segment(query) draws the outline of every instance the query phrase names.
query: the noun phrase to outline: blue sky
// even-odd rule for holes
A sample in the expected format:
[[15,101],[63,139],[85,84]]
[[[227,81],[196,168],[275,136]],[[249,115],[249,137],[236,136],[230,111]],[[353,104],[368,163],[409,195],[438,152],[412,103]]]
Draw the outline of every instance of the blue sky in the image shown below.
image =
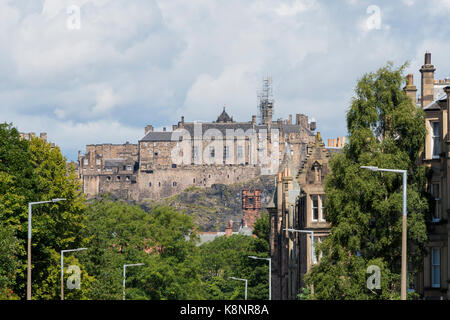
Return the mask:
[[[450,77],[450,23],[450,0],[406,0],[388,1],[322,0],[38,0],[0,0],[0,122],[11,122],[22,132],[47,132],[49,140],[58,144],[68,160],[76,160],[78,150],[84,150],[86,144],[136,142],[143,136],[145,125],[150,124],[157,128],[174,125],[184,115],[186,120],[215,120],[225,104],[229,114],[239,121],[249,121],[256,112],[257,95],[263,76],[272,75],[275,104],[275,118],[287,118],[289,114],[304,113],[315,119],[324,140],[346,134],[345,116],[357,81],[364,73],[374,71],[391,60],[396,66],[410,60],[409,72],[414,73],[416,86],[420,84],[420,69],[425,51],[432,51],[432,61],[437,68],[436,78]],[[66,9],[74,4],[80,9],[80,29],[69,28],[68,23],[75,15]],[[379,8],[381,25],[374,25],[374,11],[367,8],[374,5]]]

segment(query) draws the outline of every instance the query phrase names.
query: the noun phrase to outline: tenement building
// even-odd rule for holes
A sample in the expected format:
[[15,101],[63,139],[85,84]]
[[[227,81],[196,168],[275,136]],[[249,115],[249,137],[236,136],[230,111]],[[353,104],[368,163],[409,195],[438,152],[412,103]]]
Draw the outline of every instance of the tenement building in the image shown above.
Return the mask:
[[332,147],[325,148],[319,134],[314,141],[307,145],[307,155],[301,162],[299,168],[289,153],[286,153],[276,180],[277,186],[273,200],[268,209],[270,216],[270,250],[272,262],[272,297],[276,300],[296,300],[304,284],[303,277],[310,270],[311,266],[320,260],[320,253],[316,254],[315,246],[330,234],[330,225],[326,219],[324,207],[325,196],[324,187],[324,180],[329,171],[329,160],[332,153],[340,151],[342,138],[338,138],[339,144],[334,143]]
[[435,79],[435,68],[431,61],[431,53],[426,53],[424,64],[420,70],[421,76],[421,97],[416,100],[417,89],[413,82],[413,74],[409,75],[405,91],[408,95],[422,107],[425,113],[425,119],[427,134],[424,150],[420,160],[429,168],[430,172],[427,183],[428,192],[432,195],[433,202],[430,210],[428,219],[431,223],[427,248],[427,255],[415,284],[417,292],[425,299],[450,299],[449,285],[450,281],[450,257],[449,253],[450,225],[448,217],[450,209],[450,138],[448,130],[450,126],[450,79],[440,80]]
[[[287,119],[273,120],[274,103],[271,96],[270,81],[265,80],[263,93],[259,96],[258,116],[254,115],[249,122],[235,121],[224,109],[214,122],[188,122],[183,118],[169,130],[155,131],[152,125],[145,126],[145,134],[137,144],[126,143],[122,145],[104,144],[86,146],[86,152],[78,156],[79,166],[78,170],[84,192],[89,198],[108,193],[119,198],[139,201],[148,200],[155,200],[171,196],[181,192],[190,186],[209,187],[215,184],[232,184],[246,181],[261,175],[277,175],[279,162],[288,151],[296,163],[300,164],[307,154],[307,146],[315,140],[316,123],[303,114],[296,114],[294,119],[291,114]],[[248,223],[253,224],[253,215],[249,214]]]

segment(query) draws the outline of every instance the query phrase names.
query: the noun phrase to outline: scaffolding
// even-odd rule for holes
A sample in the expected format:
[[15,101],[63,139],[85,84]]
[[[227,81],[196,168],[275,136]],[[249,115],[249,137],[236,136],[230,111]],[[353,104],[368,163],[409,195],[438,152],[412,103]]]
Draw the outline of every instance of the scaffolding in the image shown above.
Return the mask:
[[272,80],[270,76],[268,76],[263,79],[263,83],[262,90],[258,92],[258,124],[264,124],[267,120],[271,121],[272,119],[273,106],[274,104],[272,84]]

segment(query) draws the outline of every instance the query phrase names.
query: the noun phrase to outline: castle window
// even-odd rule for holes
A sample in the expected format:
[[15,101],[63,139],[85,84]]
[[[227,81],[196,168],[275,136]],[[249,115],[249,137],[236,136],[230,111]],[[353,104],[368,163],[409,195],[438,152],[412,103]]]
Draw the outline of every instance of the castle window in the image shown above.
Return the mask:
[[173,182],[173,187],[176,187],[177,186],[177,182]]
[[177,164],[172,164],[172,168],[177,168]]
[[106,179],[108,180],[106,181],[111,181],[111,177],[109,176],[108,175]]
[[126,181],[130,181],[130,177],[128,175],[126,178]]
[[120,181],[121,177],[119,176],[117,176],[117,180]]
[[193,156],[194,160],[198,160],[198,148],[199,147],[195,146],[193,148]]
[[437,247],[431,249],[431,264],[432,268],[431,269],[431,279],[432,287],[435,288],[440,288],[440,260],[440,249],[441,248]]
[[87,169],[85,168],[83,168],[83,173],[86,173],[87,171]]
[[132,166],[130,165],[128,165],[127,168],[128,171],[131,171],[132,170]]
[[86,167],[89,163],[89,160],[88,159],[84,159],[83,163]]
[[431,122],[432,128],[432,134],[431,139],[432,139],[431,143],[432,157],[434,159],[438,159],[439,157],[439,151],[440,135],[439,130],[440,132],[439,123],[440,122]]
[[230,154],[229,153],[229,148],[228,146],[224,146],[224,156],[225,158],[229,158]]
[[112,168],[108,167],[110,168],[106,168],[106,171],[111,172],[112,170]]
[[196,179],[194,177],[193,182],[194,183],[196,183]]
[[123,166],[123,171],[126,171],[126,166]]
[[215,151],[214,147],[210,146],[209,148],[210,154],[210,158],[214,158],[215,156]]
[[158,182],[158,186],[161,187],[161,182]]
[[155,152],[154,155],[156,158],[158,156],[158,152]]
[[242,159],[243,157],[243,148],[242,146],[238,146],[237,149],[237,157],[238,159]]
[[152,182],[149,182],[149,187],[152,187]]
[[155,143],[154,141],[153,146],[156,147],[157,145],[156,141]]
[[101,165],[101,159],[96,159],[96,163],[97,165]]

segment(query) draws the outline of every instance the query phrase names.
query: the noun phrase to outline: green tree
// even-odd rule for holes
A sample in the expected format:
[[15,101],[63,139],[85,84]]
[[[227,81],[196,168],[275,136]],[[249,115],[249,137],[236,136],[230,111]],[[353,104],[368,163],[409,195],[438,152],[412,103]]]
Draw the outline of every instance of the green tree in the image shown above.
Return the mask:
[[233,235],[229,237],[222,236],[206,243],[201,246],[201,269],[203,273],[203,279],[205,286],[205,295],[207,299],[216,300],[244,299],[244,283],[229,279],[230,276],[246,279],[248,280],[248,300],[262,300],[268,298],[268,283],[269,279],[268,272],[268,263],[264,261],[250,259],[249,256],[268,257],[268,243],[263,239],[256,238],[242,235]]
[[270,230],[270,218],[268,212],[264,211],[261,215],[259,219],[255,222],[253,229],[253,234],[255,234],[258,238],[263,239],[269,244]]
[[19,247],[19,240],[15,237],[13,228],[2,224],[0,224],[0,295],[0,300],[11,299],[15,299],[19,297],[14,293],[12,289],[15,283],[19,265],[17,255]]
[[88,274],[93,275],[95,279],[90,288],[89,297],[93,299],[105,299],[109,300],[122,299],[122,273],[124,264],[144,263],[144,266],[127,268],[126,287],[127,299],[148,299],[155,300],[178,299],[200,299],[201,283],[196,242],[197,238],[194,231],[194,225],[190,217],[180,213],[172,208],[158,207],[147,212],[136,205],[130,205],[123,202],[115,202],[104,198],[90,203],[87,210],[88,216],[87,227],[84,232],[84,237],[90,240],[90,248],[82,258],[82,263],[86,266]]
[[[376,166],[382,168],[404,169],[408,171],[407,205],[408,211],[408,261],[413,267],[408,277],[411,281],[414,277],[414,271],[418,270],[424,254],[427,239],[426,226],[426,216],[428,208],[427,195],[423,192],[425,184],[425,168],[419,165],[417,159],[422,149],[426,134],[423,111],[415,106],[411,99],[403,92],[405,64],[395,70],[391,62],[376,72],[364,75],[357,85],[355,91],[356,95],[347,114],[347,126],[349,134],[349,144],[345,146],[343,152],[334,156],[331,162],[331,172],[326,181],[326,211],[327,219],[331,224],[331,235],[317,248],[324,253],[319,265],[315,265],[306,277],[306,285],[314,285],[314,299],[398,299],[400,291],[401,251],[402,221],[402,176],[394,173],[376,173],[361,169],[360,166]],[[377,265],[381,270],[381,289],[369,290],[366,285],[367,277],[366,271],[369,265]]]
[[80,231],[84,228],[84,200],[74,167],[68,167],[65,159],[58,148],[38,138],[33,138],[29,141],[21,139],[17,129],[10,124],[0,124],[0,220],[4,225],[9,227],[18,240],[17,257],[20,262],[12,290],[23,299],[26,295],[26,280],[27,254],[26,250],[28,222],[28,203],[56,198],[67,198],[62,202],[33,206],[32,233],[32,282],[33,298],[44,299],[59,299],[59,253],[61,249],[75,248],[84,244]]

